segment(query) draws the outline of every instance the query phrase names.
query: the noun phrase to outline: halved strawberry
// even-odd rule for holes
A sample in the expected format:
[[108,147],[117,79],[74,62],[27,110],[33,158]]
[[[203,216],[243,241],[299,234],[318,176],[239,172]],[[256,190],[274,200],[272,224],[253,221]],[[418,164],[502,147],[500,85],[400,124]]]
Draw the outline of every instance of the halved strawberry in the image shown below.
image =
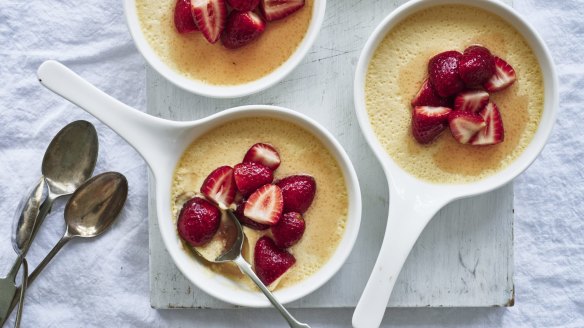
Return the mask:
[[431,106],[442,107],[440,106],[448,107],[449,102],[447,98],[440,97],[436,92],[427,78],[423,83],[420,89],[411,102],[412,107],[421,106]]
[[302,214],[309,208],[313,201],[316,193],[316,181],[312,176],[306,175],[294,175],[283,178],[276,183],[281,189],[283,196],[285,212],[297,212]]
[[483,110],[478,114],[486,121],[486,126],[481,130],[471,139],[469,143],[473,145],[491,145],[501,143],[504,139],[504,130],[502,118],[500,113],[496,104],[490,101]]
[[280,277],[294,265],[296,261],[295,257],[288,252],[277,247],[272,239],[266,236],[264,236],[257,241],[254,250],[254,271],[262,282],[266,285],[270,285]]
[[246,45],[259,38],[265,29],[265,23],[259,15],[251,11],[245,12],[232,11],[228,17],[226,25],[221,37],[222,44],[229,49],[235,49]]
[[460,58],[459,63],[458,71],[461,78],[467,86],[472,87],[479,86],[486,82],[495,72],[495,63],[494,58],[488,49],[479,45],[474,45],[465,49],[464,52]]
[[260,8],[263,14],[267,21],[271,21],[281,19],[295,12],[300,9],[304,6],[305,2],[304,0],[262,0],[261,3]]
[[491,76],[489,80],[485,82],[484,87],[487,91],[492,92],[496,92],[504,89],[508,87],[514,83],[516,79],[516,74],[512,66],[502,59],[495,56],[495,74]]
[[224,28],[227,16],[227,8],[224,0],[191,0],[192,14],[198,28],[210,43],[215,43],[219,38]]
[[292,246],[296,244],[302,237],[305,230],[305,222],[300,213],[294,212],[290,212],[284,214],[277,224],[271,227],[271,231],[274,239],[275,244],[279,247],[283,248],[287,248]]
[[251,11],[255,9],[258,5],[259,4],[259,0],[227,0],[227,3],[235,10],[243,12],[247,11]]
[[448,117],[449,124],[451,132],[454,138],[460,143],[465,144],[469,142],[480,130],[486,126],[484,119],[479,115],[471,112],[465,111],[451,111]]
[[242,163],[235,165],[233,172],[235,183],[239,191],[245,196],[249,195],[260,187],[273,181],[273,173],[269,168],[261,164],[251,162],[246,163]]
[[235,209],[234,214],[241,224],[255,230],[265,230],[271,227],[268,225],[258,223],[246,217],[245,217],[244,213],[245,201],[241,200],[237,205],[236,210]]
[[275,148],[272,145],[264,143],[256,143],[248,150],[244,157],[243,163],[252,162],[258,163],[263,165],[269,168],[273,171],[277,169],[281,162],[279,154]]
[[467,111],[474,113],[478,113],[480,111],[486,106],[489,101],[489,93],[481,90],[472,90],[470,91],[466,91],[458,94],[454,101],[454,110]]
[[428,64],[428,68],[429,80],[437,94],[443,97],[448,97],[456,94],[460,92],[464,89],[464,83],[460,77],[458,70],[459,60],[461,56],[461,53],[457,51],[446,51],[441,53],[440,53],[431,58]]
[[452,111],[450,108],[444,107],[416,106],[413,111],[412,118],[412,132],[414,137],[419,143],[424,144],[430,143],[448,127],[448,114]]
[[260,224],[275,225],[280,219],[282,214],[284,204],[283,200],[282,191],[277,185],[267,184],[260,188],[250,196],[245,204],[244,211],[244,215],[248,218]]
[[185,203],[182,207],[177,222],[177,229],[180,237],[191,246],[200,246],[205,244],[211,240],[219,228],[221,215],[219,210],[215,206],[205,199],[198,197],[194,197]]
[[211,172],[204,181],[201,187],[200,192],[220,206],[226,208],[230,206],[234,199],[236,191],[236,187],[233,175],[233,169],[228,166],[222,166]]
[[174,23],[177,30],[181,34],[193,32],[198,30],[192,14],[191,5],[191,0],[177,0],[175,7],[174,16]]

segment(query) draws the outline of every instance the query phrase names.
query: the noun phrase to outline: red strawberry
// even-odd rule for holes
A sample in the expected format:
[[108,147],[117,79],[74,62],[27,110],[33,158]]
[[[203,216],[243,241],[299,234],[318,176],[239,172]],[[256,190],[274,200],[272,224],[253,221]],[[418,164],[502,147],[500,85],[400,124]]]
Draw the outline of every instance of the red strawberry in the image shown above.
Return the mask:
[[210,202],[200,197],[195,197],[186,202],[181,209],[177,223],[177,229],[180,237],[190,245],[193,246],[200,246],[205,244],[211,240],[219,228],[221,215],[219,210]]
[[411,103],[412,107],[421,106],[431,106],[442,107],[440,106],[448,107],[448,99],[440,97],[433,88],[430,83],[428,79],[423,82],[422,86],[414,98]]
[[304,0],[262,0],[261,3],[260,8],[263,14],[267,21],[271,21],[281,19],[295,12],[300,9],[304,6],[305,2]]
[[284,202],[283,201],[282,190],[277,185],[267,184],[260,188],[250,196],[245,204],[244,211],[244,216],[260,224],[275,225],[280,219],[282,214]]
[[243,12],[233,11],[228,17],[225,29],[221,37],[222,43],[226,48],[233,49],[247,45],[259,37],[265,29],[265,24],[261,17],[251,11]]
[[236,165],[233,172],[235,183],[239,191],[245,196],[249,195],[260,187],[273,181],[273,173],[269,168],[261,164],[250,162],[248,163],[241,163]]
[[489,101],[489,93],[481,90],[472,90],[463,92],[457,95],[454,101],[454,110],[467,111],[474,113],[478,113],[480,111],[486,106]]
[[483,86],[487,91],[492,92],[496,92],[504,89],[508,87],[514,83],[516,79],[516,74],[512,66],[502,59],[498,57],[494,57],[495,59],[495,73],[487,80]]
[[258,277],[265,285],[269,285],[276,280],[295,264],[296,260],[294,256],[285,250],[279,249],[269,237],[264,236],[257,241],[254,250],[254,270]]
[[450,129],[453,136],[459,143],[466,144],[473,138],[476,133],[486,126],[484,119],[479,115],[471,112],[465,111],[451,111],[448,118],[449,122]]
[[458,51],[446,51],[432,57],[429,62],[428,67],[429,78],[430,82],[440,97],[447,97],[456,94],[464,89],[464,84],[458,73],[459,58],[462,56]]
[[283,196],[284,206],[284,212],[293,212],[304,213],[311,205],[316,193],[316,181],[312,176],[304,175],[293,175],[282,179],[275,184],[281,188]]
[[236,191],[236,186],[233,177],[233,169],[228,166],[223,166],[216,169],[207,176],[202,185],[200,191],[203,194],[209,199],[213,201],[217,204],[223,207],[227,207],[231,205],[234,199]]
[[448,116],[452,109],[444,107],[416,106],[413,111],[412,120],[412,132],[414,137],[419,143],[424,144],[430,143],[440,135],[448,126]]
[[177,0],[175,7],[174,16],[174,23],[177,30],[181,34],[193,32],[198,30],[192,14],[191,5],[191,0]]
[[504,131],[502,118],[497,106],[494,102],[489,102],[487,105],[479,114],[486,122],[486,126],[481,130],[470,140],[470,144],[475,145],[491,145],[501,143],[504,139]]
[[279,154],[274,147],[269,144],[263,143],[256,143],[248,150],[243,159],[243,163],[252,162],[258,163],[263,165],[267,167],[273,171],[277,169],[281,162]]
[[210,43],[215,43],[219,38],[224,28],[227,15],[227,8],[224,0],[191,0],[192,10],[192,14],[198,28]]
[[244,213],[245,201],[241,201],[237,206],[235,212],[234,210],[234,214],[241,224],[249,227],[255,230],[265,230],[269,228],[271,226],[267,225],[258,223],[246,217],[245,217]]
[[476,45],[466,48],[459,61],[458,71],[461,78],[467,86],[472,87],[481,85],[489,79],[495,73],[495,60],[491,53],[487,48]]
[[258,5],[259,4],[259,0],[227,0],[227,3],[235,10],[244,12],[247,11],[251,11],[255,9]]
[[272,226],[271,229],[275,244],[279,247],[283,248],[287,248],[292,246],[296,244],[301,238],[305,230],[305,222],[300,213],[294,212],[290,212],[283,215],[276,225]]

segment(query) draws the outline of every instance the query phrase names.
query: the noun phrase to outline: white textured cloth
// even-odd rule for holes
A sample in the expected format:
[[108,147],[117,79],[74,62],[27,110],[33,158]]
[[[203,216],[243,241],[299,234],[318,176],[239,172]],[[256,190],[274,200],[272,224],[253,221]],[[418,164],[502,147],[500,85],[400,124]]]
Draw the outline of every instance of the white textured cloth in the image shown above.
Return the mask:
[[[114,97],[136,108],[145,108],[145,76],[144,61],[134,47],[125,23],[121,1],[39,1],[1,0],[0,8],[0,275],[4,275],[15,257],[10,241],[11,223],[17,202],[40,175],[40,166],[45,147],[58,130],[73,120],[86,119],[97,125],[100,141],[100,153],[96,173],[111,170],[122,172],[129,179],[130,193],[125,210],[111,231],[94,241],[72,241],[54,260],[30,289],[27,296],[23,327],[221,327],[225,326],[260,327],[283,326],[280,317],[273,310],[153,310],[149,304],[148,263],[147,182],[146,166],[140,156],[117,135],[90,116],[40,86],[36,79],[36,69],[45,59],[58,59]],[[516,180],[515,267],[516,306],[509,308],[453,309],[398,309],[389,311],[384,324],[401,327],[457,326],[464,327],[584,327],[584,77],[584,2],[580,0],[555,1],[535,0],[515,0],[515,7],[536,27],[552,50],[560,78],[561,110],[551,140],[533,166]],[[30,261],[34,267],[64,232],[61,201],[48,218],[29,255]],[[318,327],[350,325],[352,309],[338,310],[298,310],[304,320]],[[13,316],[7,326],[13,326]]]

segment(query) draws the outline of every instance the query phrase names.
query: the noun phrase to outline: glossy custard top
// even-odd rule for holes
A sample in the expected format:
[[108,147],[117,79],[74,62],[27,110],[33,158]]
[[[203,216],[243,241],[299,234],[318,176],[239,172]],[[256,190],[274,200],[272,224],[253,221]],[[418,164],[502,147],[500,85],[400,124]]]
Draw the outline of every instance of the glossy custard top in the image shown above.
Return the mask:
[[[505,168],[523,152],[532,139],[537,129],[543,109],[543,77],[536,57],[522,36],[510,25],[498,17],[485,11],[472,7],[460,5],[449,5],[430,8],[413,14],[394,27],[386,36],[375,51],[367,72],[365,89],[366,107],[374,131],[386,151],[400,167],[418,178],[437,183],[463,183],[476,181],[491,175]],[[508,89],[491,95],[491,100],[497,104],[502,115],[505,131],[505,140],[501,144],[480,147],[459,144],[447,130],[431,145],[419,145],[411,135],[411,101],[427,75],[427,65],[430,58],[439,53],[448,50],[462,51],[471,44],[480,44],[490,49],[493,54],[504,59],[515,68],[518,80]]]
[[307,0],[304,7],[286,18],[268,23],[262,36],[250,44],[238,49],[228,49],[223,47],[220,40],[214,44],[208,43],[200,32],[181,35],[175,29],[173,18],[176,0],[136,0],[137,11],[142,30],[149,44],[161,60],[174,70],[187,78],[215,85],[238,85],[257,80],[267,75],[283,64],[295,51],[307,32],[312,14],[313,0]]
[[[223,165],[233,166],[241,161],[249,147],[258,142],[270,143],[278,150],[282,163],[275,173],[274,181],[290,175],[303,173],[312,175],[316,179],[317,187],[315,199],[304,216],[306,229],[302,239],[295,245],[288,249],[296,258],[297,262],[284,276],[277,288],[293,285],[318,271],[328,260],[336,249],[344,233],[346,224],[348,207],[347,190],[343,174],[337,162],[323,144],[310,133],[297,125],[276,119],[264,118],[239,119],[216,128],[197,139],[186,150],[178,164],[174,174],[171,203],[175,222],[183,202],[198,193],[203,181],[212,170]],[[247,242],[244,246],[244,256],[253,265],[252,254],[255,243],[262,235],[270,233],[270,229],[263,231],[257,231],[244,227]],[[233,279],[241,281],[250,286],[254,284],[242,275],[236,267],[228,264],[209,265],[212,270],[226,275]]]

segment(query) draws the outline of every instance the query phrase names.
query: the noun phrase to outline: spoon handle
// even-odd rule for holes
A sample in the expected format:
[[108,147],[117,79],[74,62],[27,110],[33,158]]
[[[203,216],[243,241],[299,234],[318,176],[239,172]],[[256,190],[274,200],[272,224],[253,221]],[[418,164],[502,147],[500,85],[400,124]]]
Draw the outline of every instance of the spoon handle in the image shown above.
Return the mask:
[[310,328],[310,326],[306,324],[298,322],[279,302],[273,295],[270,291],[257,276],[253,271],[250,265],[245,261],[240,254],[234,261],[238,266],[242,272],[248,276],[260,289],[272,304],[281,314],[286,320],[291,328]]
[[65,234],[51,250],[45,257],[41,262],[29,276],[28,281],[29,284],[33,282],[37,278],[41,272],[61,249],[65,245],[73,238],[69,234]]

